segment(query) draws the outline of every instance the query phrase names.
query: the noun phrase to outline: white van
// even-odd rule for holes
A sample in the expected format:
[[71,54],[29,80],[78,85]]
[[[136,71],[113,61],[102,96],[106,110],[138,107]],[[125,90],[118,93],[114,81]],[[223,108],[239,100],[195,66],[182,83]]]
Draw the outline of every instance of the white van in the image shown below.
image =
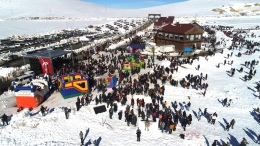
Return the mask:
[[18,77],[13,81],[17,84],[15,85],[23,85],[30,82],[31,80],[32,75],[28,74],[30,75],[23,75]]

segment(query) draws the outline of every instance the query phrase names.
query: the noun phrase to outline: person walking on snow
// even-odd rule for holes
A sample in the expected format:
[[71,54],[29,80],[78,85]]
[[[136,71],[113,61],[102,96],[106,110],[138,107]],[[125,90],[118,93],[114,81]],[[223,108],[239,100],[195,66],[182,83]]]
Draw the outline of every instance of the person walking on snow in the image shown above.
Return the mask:
[[233,118],[230,123],[231,128],[233,129],[234,123],[235,125],[235,120]]
[[198,121],[202,120],[201,119],[202,114],[203,114],[201,110],[199,108],[198,117]]
[[204,117],[207,113],[207,108],[205,108],[204,111]]
[[3,123],[3,127],[5,124],[5,122],[8,126],[8,116],[4,113],[1,118]]
[[227,102],[227,107],[230,107],[232,100],[233,99],[229,99],[228,104]]
[[136,133],[137,137],[137,141],[139,141],[140,143],[141,131],[139,128],[139,126]]
[[245,138],[243,136],[242,142],[241,140],[240,146],[245,146],[249,144]]
[[118,117],[120,121],[122,118],[122,110],[120,110],[118,114]]
[[84,144],[83,133],[81,130],[79,134],[81,141],[81,145],[83,145]]
[[112,119],[113,113],[113,109],[112,106],[109,110],[109,115],[110,119]]
[[223,101],[223,107],[225,107],[227,103],[227,99],[226,97]]
[[230,125],[231,124],[227,123],[226,126],[225,130],[228,131],[229,131]]
[[147,129],[148,132],[149,130],[150,123],[148,119],[146,119],[145,124],[145,131]]
[[217,116],[216,112],[215,112],[212,117],[212,123],[214,126]]

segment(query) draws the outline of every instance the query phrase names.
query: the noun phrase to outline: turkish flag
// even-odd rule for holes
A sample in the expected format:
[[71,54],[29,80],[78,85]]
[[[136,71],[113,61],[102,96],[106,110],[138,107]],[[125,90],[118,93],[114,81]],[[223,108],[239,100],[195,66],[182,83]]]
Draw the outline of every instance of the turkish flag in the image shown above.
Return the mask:
[[39,58],[39,61],[43,72],[45,75],[45,73],[49,75],[52,75],[52,66],[51,59],[49,58]]

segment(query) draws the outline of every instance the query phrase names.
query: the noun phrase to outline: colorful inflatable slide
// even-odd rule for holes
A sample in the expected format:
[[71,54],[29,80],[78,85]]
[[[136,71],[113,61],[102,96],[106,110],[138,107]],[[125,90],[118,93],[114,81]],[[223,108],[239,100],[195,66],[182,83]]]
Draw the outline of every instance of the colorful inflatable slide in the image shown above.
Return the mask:
[[106,82],[107,88],[112,88],[116,86],[117,79],[115,74],[112,74],[108,75]]
[[65,99],[81,95],[84,93],[88,92],[90,87],[89,86],[89,77],[86,75],[78,73],[74,73],[74,74],[71,73],[66,75],[58,76],[58,80],[60,93],[61,93],[64,99]]

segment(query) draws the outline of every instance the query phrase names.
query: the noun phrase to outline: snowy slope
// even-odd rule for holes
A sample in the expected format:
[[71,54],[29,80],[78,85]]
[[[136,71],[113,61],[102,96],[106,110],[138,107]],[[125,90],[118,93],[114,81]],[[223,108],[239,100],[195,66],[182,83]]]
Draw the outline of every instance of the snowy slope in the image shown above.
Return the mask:
[[[155,7],[140,9],[117,9],[100,6],[88,2],[84,2],[79,0],[34,0],[33,4],[30,0],[1,0],[0,3],[1,8],[0,19],[10,18],[14,17],[35,16],[51,17],[60,16],[81,18],[98,17],[146,17],[150,13],[157,13],[161,14],[165,16],[192,16],[199,15],[197,16],[214,15],[220,15],[217,13],[212,11],[212,9],[221,8],[227,12],[219,16],[229,15],[237,15],[229,10],[230,6],[231,7],[242,12],[250,11],[250,9],[254,10],[258,10],[260,6],[254,6],[260,1],[254,0],[247,1],[241,0],[231,0],[227,1],[209,0],[190,0],[182,2],[165,5]],[[245,7],[245,5],[250,5],[250,7]],[[258,15],[258,12],[253,13]]]

